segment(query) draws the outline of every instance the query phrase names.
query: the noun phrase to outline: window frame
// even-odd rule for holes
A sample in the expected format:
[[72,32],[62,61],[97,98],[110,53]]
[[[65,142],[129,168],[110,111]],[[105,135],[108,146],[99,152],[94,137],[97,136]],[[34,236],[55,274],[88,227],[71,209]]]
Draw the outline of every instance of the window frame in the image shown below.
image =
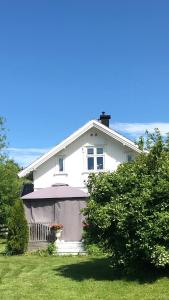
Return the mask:
[[[64,156],[58,156],[58,173],[64,173],[65,171],[65,160]],[[63,170],[60,170],[60,160],[62,159]]]
[[126,157],[127,155],[127,162],[132,162],[134,159],[134,157],[132,153],[127,153]]
[[[86,149],[86,170],[89,172],[100,172],[105,170],[105,156],[104,149],[103,145],[99,145],[95,146],[91,145],[93,146],[87,146]],[[91,158],[89,157],[93,158],[94,162],[94,167],[93,169],[89,169],[88,166],[88,158]],[[103,160],[103,168],[98,168],[97,159],[97,158],[101,157]],[[103,149],[103,153],[99,154],[97,153],[97,149],[98,149],[101,148]],[[93,149],[93,154],[88,154],[88,149]]]

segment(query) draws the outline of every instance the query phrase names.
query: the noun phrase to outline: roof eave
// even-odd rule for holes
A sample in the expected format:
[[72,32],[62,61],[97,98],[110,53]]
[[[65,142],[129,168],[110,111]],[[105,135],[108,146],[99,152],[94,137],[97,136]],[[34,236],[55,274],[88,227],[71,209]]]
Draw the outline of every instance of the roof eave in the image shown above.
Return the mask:
[[80,136],[88,130],[93,126],[93,120],[92,120],[78,130],[63,141],[50,150],[45,154],[35,161],[29,166],[25,168],[25,169],[18,173],[18,175],[20,178],[25,176],[31,172],[36,170],[37,168],[47,160],[51,158],[52,156],[56,154],[60,151],[66,147]]

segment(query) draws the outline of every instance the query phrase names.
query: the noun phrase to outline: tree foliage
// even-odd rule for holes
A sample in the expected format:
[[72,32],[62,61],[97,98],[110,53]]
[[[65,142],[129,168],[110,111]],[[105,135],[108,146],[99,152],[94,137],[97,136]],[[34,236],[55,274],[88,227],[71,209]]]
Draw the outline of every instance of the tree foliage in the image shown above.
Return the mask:
[[9,213],[10,215],[10,210],[12,206],[13,206],[15,202],[20,196],[21,187],[22,183],[19,179],[17,175],[18,171],[19,173],[19,168],[17,164],[16,164],[11,160],[7,159],[0,163],[0,224],[7,224]]
[[24,212],[23,202],[22,201],[18,199],[12,208],[10,216],[8,223],[8,231],[7,246],[6,253],[10,255],[22,254],[27,250],[28,242],[28,227]]
[[[168,136],[164,141],[158,129],[152,134],[147,133],[146,146],[149,151],[148,153],[143,153],[137,157],[134,161],[122,164],[118,168],[116,172],[110,173],[91,174],[89,178],[88,185],[90,196],[87,207],[84,211],[87,224],[85,231],[85,239],[86,243],[96,243],[101,245],[103,249],[109,252],[112,256],[116,265],[120,264],[124,265],[137,259],[147,261],[157,266],[164,266],[169,265],[169,147]],[[143,148],[143,142],[141,139],[141,144]]]
[[10,212],[11,207],[13,206],[16,200],[20,197],[20,193],[22,184],[22,182],[18,177],[17,173],[19,172],[19,167],[13,160],[9,159],[5,152],[6,150],[7,145],[6,140],[6,132],[4,124],[4,120],[1,116],[0,119],[0,224],[7,224],[7,220]]
[[3,157],[3,150],[5,149],[6,145],[6,130],[4,125],[5,121],[5,120],[4,118],[0,116],[0,157]]
[[28,242],[28,230],[27,223],[25,218],[23,204],[21,200],[19,199],[21,194],[21,188],[23,184],[23,180],[19,179],[18,175],[17,175],[20,169],[18,165],[13,160],[9,159],[5,151],[7,147],[6,138],[6,132],[4,124],[4,119],[0,116],[0,224],[8,227],[7,252],[9,254],[22,254],[26,250]]

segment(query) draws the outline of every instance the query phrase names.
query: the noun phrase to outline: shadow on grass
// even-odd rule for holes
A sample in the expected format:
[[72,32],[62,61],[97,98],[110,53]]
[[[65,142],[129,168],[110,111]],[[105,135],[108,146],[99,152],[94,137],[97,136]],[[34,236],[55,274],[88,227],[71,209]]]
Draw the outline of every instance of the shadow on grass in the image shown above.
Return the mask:
[[107,280],[108,281],[120,280],[129,281],[135,281],[141,284],[148,283],[152,283],[159,279],[163,277],[169,277],[169,270],[159,270],[155,269],[150,266],[143,265],[138,266],[127,271],[114,269],[111,267],[111,263],[110,259],[104,258],[91,259],[91,260],[74,264],[65,265],[54,269],[58,274],[64,277],[73,279],[80,282],[87,279],[93,279],[99,281]]

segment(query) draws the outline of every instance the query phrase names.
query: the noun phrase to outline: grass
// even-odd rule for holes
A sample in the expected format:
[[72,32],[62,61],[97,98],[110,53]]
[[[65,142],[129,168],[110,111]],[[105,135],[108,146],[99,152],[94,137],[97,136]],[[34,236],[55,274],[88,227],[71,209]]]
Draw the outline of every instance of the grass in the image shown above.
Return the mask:
[[[7,300],[19,299],[40,300],[48,299],[67,300],[72,299],[89,300],[93,299],[116,300],[126,299],[135,300],[169,300],[169,281],[167,272],[159,272],[149,269],[141,269],[134,271],[127,275],[115,272],[111,267],[107,258],[93,258],[85,256],[69,257],[42,257],[33,255],[31,256],[19,256],[7,257],[0,254],[0,300]],[[0,251],[3,252],[4,246],[1,240],[0,247]]]
[[0,254],[4,254],[3,253],[5,249],[5,244],[6,244],[4,239],[0,238]]

